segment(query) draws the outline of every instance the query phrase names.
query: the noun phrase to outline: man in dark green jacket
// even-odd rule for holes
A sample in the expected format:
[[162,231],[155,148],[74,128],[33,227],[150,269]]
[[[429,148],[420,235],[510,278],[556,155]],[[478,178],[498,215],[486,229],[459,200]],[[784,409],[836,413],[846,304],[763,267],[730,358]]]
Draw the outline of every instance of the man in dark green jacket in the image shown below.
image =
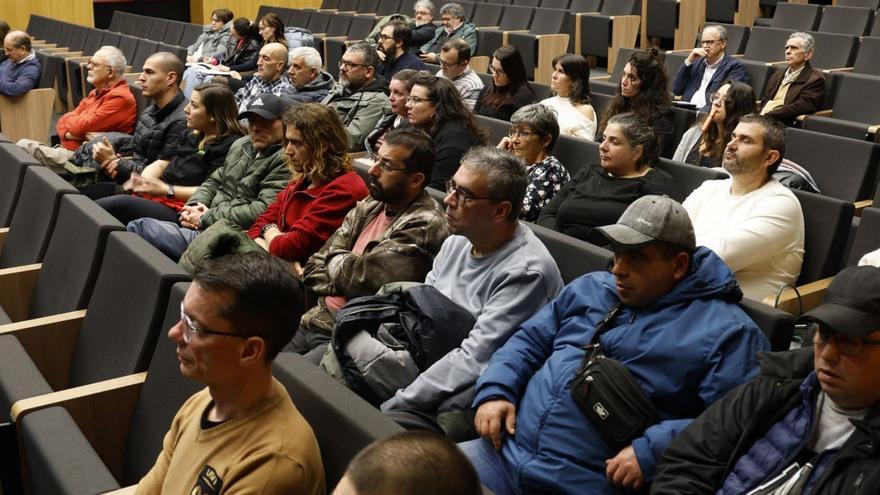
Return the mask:
[[180,213],[179,224],[147,218],[142,218],[128,223],[127,229],[138,234],[174,260],[178,260],[189,245],[201,232],[219,220],[224,219],[246,230],[275,198],[290,180],[290,172],[284,163],[281,143],[284,135],[281,117],[285,109],[281,99],[271,94],[261,94],[238,117],[249,121],[249,135],[233,142],[223,166],[219,168],[200,186]]

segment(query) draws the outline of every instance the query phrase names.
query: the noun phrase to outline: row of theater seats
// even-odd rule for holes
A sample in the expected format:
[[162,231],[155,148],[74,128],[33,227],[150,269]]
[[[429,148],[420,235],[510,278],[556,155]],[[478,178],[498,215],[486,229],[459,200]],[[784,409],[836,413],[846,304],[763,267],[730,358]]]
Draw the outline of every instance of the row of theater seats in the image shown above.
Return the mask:
[[833,5],[804,4],[800,3],[780,2],[776,5],[772,18],[756,19],[755,25],[803,31],[814,31],[855,35],[860,36],[871,34],[875,36],[880,35],[880,18],[876,18],[876,11],[880,6],[876,0],[848,2],[843,0]]
[[[177,322],[189,275],[137,235],[126,232],[122,224],[50,171],[38,165],[13,144],[0,142],[0,294],[0,426],[17,435],[24,462],[24,478],[35,494],[100,493],[136,483],[154,463],[174,414],[186,399],[204,385],[179,375],[174,343],[165,337],[165,331]],[[354,454],[372,441],[399,432],[400,428],[371,406],[299,356],[283,354],[275,361],[275,375],[287,388],[301,413],[312,425],[322,451],[328,486],[334,486]],[[5,461],[15,457],[15,442],[1,442],[0,460],[5,493],[19,493],[15,467]]]

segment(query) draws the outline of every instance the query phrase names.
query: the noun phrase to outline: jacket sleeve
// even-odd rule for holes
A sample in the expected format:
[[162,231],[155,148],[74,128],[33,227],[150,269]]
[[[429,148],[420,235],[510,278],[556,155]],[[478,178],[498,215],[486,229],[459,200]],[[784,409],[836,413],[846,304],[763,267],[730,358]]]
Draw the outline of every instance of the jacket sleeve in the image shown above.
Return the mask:
[[[431,51],[431,47],[440,35],[441,31],[444,27],[437,27],[434,31],[433,35],[420,47],[419,51],[426,53]],[[472,48],[472,53],[476,53],[475,52]]]
[[698,62],[696,61],[688,65],[687,63],[683,63],[679,69],[674,80],[672,90],[673,94],[677,96],[683,96],[692,73]]
[[208,31],[203,31],[199,36],[195,42],[187,48],[187,55],[189,56],[193,55],[200,45],[204,43],[206,38],[208,35]]
[[107,95],[101,104],[84,112],[77,113],[71,112],[62,116],[64,129],[60,118],[58,124],[59,137],[64,135],[60,131],[69,132],[75,136],[84,138],[87,132],[97,132],[112,131],[120,128],[123,124],[132,120],[136,117],[136,104],[133,99],[117,93]]
[[282,214],[280,205],[284,204],[285,198],[293,191],[289,185],[286,189],[278,193],[274,202],[268,205],[267,209],[257,218],[247,231],[249,237],[254,240],[260,237],[263,226],[275,223],[277,225]]
[[244,229],[249,228],[256,218],[267,208],[268,204],[275,200],[277,194],[285,188],[290,179],[290,173],[280,156],[280,152],[276,152],[276,156],[272,158],[273,162],[270,169],[260,182],[260,189],[256,198],[243,204],[226,204],[209,207],[208,211],[202,216],[200,228],[206,228],[221,218],[226,218]]
[[208,57],[212,58],[223,57],[225,56],[228,42],[230,38],[230,33],[228,29],[223,28],[223,32],[219,36],[211,45],[207,51],[203,53],[203,57]]
[[[222,183],[223,166],[222,165],[215,170],[209,176],[197,189],[187,202],[187,204],[192,204],[201,203],[207,206],[210,204],[217,191]],[[241,147],[233,146],[230,150],[226,163],[231,161],[235,155],[241,152]]]
[[17,96],[25,93],[36,87],[40,78],[40,73],[41,69],[38,63],[36,64],[28,64],[17,74],[15,79],[4,80],[4,78],[0,78],[0,94],[4,94],[10,96]]
[[478,39],[477,32],[475,28],[472,24],[469,23],[464,26],[462,30],[463,32],[460,37],[471,47],[471,53],[477,53],[478,45]]
[[[804,84],[804,86],[797,98],[789,104],[784,104],[778,108],[766,114],[767,116],[788,124],[792,123],[797,116],[801,115],[814,113],[820,109],[824,99],[824,88],[825,82],[823,77],[810,77]],[[762,103],[766,104],[769,99],[765,99]],[[768,97],[772,98],[773,94]]]
[[730,80],[743,82],[749,85],[750,79],[747,70],[744,64],[737,59],[732,57],[731,67],[729,72],[725,80]]
[[355,151],[363,149],[365,138],[375,127],[377,123],[382,116],[384,111],[390,112],[390,102],[384,94],[380,93],[374,93],[365,104],[359,108],[353,118],[346,126],[349,138],[349,149]]

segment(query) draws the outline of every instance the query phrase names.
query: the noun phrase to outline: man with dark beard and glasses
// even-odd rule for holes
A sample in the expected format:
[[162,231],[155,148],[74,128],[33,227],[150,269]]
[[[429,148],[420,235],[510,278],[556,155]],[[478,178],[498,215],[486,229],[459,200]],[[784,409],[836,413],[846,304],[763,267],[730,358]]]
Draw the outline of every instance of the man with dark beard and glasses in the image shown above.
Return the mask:
[[361,201],[345,218],[342,225],[318,252],[311,256],[304,268],[303,276],[304,286],[318,298],[317,304],[303,315],[299,331],[286,349],[300,353],[317,366],[325,352],[338,311],[350,298],[375,294],[385,283],[401,281],[423,282],[432,265],[434,257],[448,234],[444,211],[425,191],[434,163],[433,143],[428,135],[413,128],[401,128],[390,132],[379,149],[375,163],[370,169],[367,183],[371,198]]
[[390,81],[394,75],[404,69],[427,70],[427,65],[415,55],[409,52],[412,35],[412,31],[408,23],[398,20],[392,20],[383,27],[380,32],[377,50],[379,57],[382,61],[378,71],[386,80]]

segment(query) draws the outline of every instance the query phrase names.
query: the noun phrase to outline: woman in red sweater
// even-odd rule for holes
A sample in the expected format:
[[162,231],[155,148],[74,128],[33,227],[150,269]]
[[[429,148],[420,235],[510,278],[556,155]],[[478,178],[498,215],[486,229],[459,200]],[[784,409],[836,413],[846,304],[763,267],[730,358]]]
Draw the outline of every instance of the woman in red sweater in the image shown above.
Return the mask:
[[272,254],[292,262],[303,262],[321,247],[329,237],[342,223],[344,218],[357,202],[368,195],[368,189],[360,176],[353,170],[347,150],[348,136],[336,112],[332,108],[313,103],[295,106],[284,114],[286,146],[285,155],[294,177],[287,187],[255,222],[248,231],[249,237]]

